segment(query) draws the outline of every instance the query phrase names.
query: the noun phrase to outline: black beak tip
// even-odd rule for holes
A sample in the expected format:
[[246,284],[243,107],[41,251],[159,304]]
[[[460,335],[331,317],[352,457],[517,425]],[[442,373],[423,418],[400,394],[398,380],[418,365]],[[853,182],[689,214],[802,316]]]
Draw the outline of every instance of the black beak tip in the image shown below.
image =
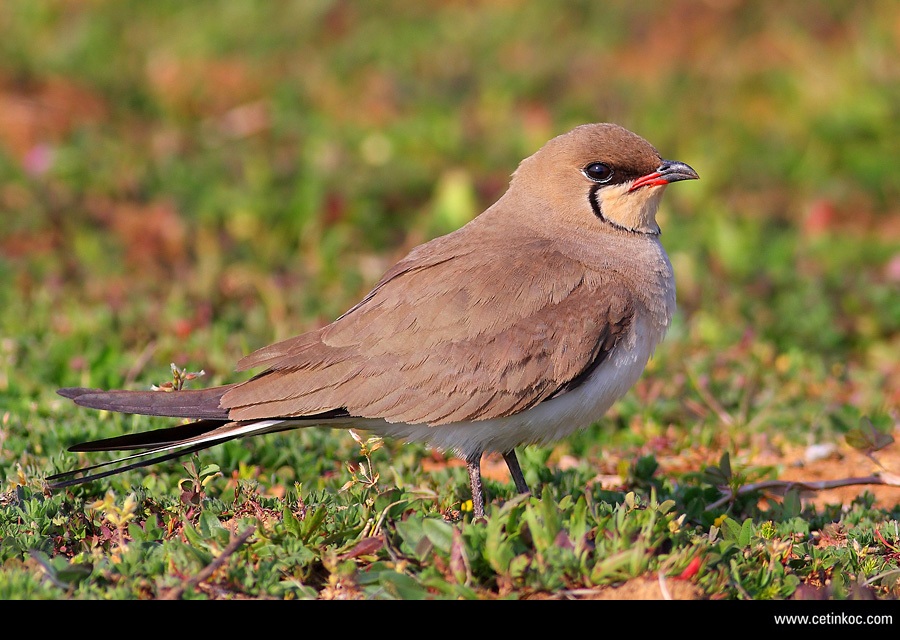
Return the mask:
[[699,179],[699,174],[690,166],[685,163],[677,161],[671,161],[665,160],[660,168],[660,173],[665,178],[668,183],[685,180],[694,180]]

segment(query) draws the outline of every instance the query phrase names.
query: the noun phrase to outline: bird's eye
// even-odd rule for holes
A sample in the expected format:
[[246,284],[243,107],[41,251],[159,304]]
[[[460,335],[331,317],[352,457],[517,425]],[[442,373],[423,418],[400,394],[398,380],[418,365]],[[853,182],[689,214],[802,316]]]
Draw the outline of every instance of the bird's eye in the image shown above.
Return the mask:
[[613,176],[614,172],[608,165],[598,162],[594,162],[584,167],[583,174],[591,180],[598,183],[607,183]]

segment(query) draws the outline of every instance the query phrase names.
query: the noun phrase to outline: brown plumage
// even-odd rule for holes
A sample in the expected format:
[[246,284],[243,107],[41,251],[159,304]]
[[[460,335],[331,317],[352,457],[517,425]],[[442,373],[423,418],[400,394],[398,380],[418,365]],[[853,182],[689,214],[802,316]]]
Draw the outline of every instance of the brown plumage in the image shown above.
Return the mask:
[[[163,460],[234,438],[308,426],[354,427],[454,451],[468,462],[476,517],[484,514],[479,461],[483,451],[502,451],[519,491],[529,491],[514,454],[514,446],[555,440],[596,421],[636,380],[670,323],[675,297],[671,266],[660,244],[655,215],[665,184],[698,177],[686,164],[662,160],[650,143],[615,124],[582,125],[552,140],[518,166],[506,193],[490,208],[459,230],[421,245],[390,269],[367,296],[328,326],[260,349],[239,361],[237,370],[264,369],[248,381],[217,388],[166,393],[139,391],[59,390],[79,405],[122,412],[197,419],[197,423],[78,445],[73,451],[144,449],[143,455],[166,452]],[[50,477],[54,486],[64,486],[119,472],[115,470],[78,478],[79,470]],[[126,468],[145,466],[161,458],[139,460]]]

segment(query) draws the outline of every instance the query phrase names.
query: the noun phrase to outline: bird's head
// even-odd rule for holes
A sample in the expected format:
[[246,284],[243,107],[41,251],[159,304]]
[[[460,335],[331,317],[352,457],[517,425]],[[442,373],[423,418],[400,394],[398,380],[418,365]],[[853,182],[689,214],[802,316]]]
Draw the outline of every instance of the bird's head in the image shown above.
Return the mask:
[[617,125],[602,123],[582,125],[549,141],[533,155],[523,160],[513,177],[510,187],[511,192],[520,194],[521,198],[544,203],[549,207],[531,207],[531,211],[544,210],[539,215],[562,218],[566,223],[582,227],[603,224],[631,232],[656,235],[660,231],[656,221],[656,214],[665,186],[676,181],[698,179],[698,173],[685,163],[662,159],[656,149],[641,137]]

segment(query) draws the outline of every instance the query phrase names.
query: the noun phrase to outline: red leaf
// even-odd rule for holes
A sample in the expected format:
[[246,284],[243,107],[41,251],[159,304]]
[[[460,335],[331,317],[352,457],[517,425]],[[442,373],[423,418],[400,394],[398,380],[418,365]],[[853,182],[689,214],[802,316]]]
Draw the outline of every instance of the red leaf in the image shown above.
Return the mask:
[[698,557],[694,557],[684,571],[678,576],[674,579],[681,580],[687,580],[691,578],[696,575],[699,571],[701,564],[701,560],[699,556]]
[[369,537],[362,540],[352,549],[341,557],[343,559],[347,559],[354,558],[359,556],[372,554],[382,548],[383,544],[383,539],[380,535],[376,537]]

